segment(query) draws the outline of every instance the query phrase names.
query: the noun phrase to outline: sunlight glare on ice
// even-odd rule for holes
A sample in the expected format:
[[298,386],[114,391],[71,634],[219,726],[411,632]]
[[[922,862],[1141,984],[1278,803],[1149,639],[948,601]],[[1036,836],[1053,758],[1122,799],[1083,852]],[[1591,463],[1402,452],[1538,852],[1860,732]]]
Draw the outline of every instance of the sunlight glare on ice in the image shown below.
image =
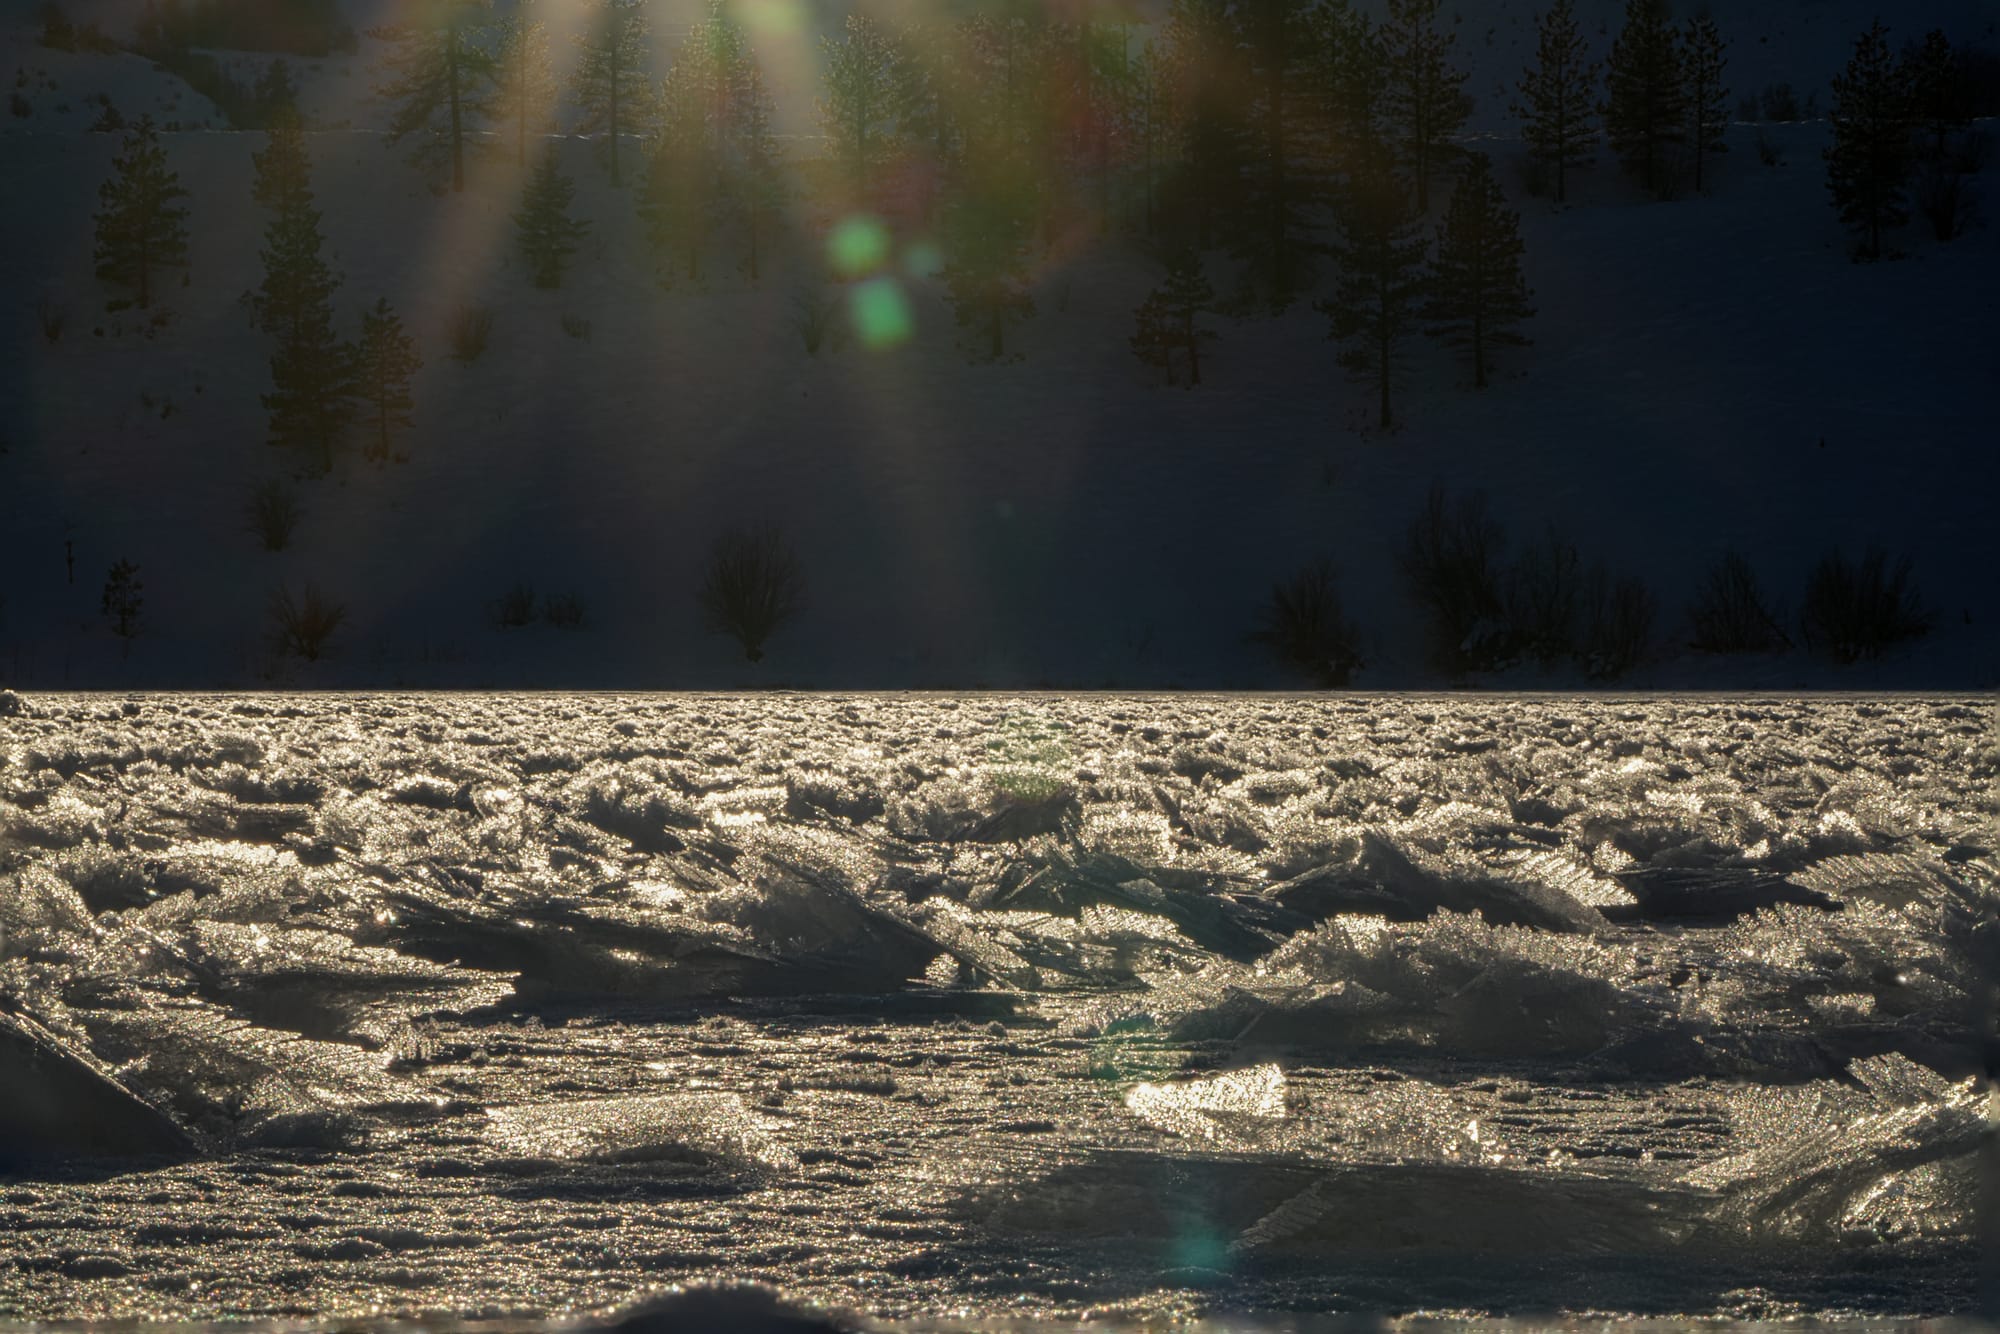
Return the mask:
[[1247,1069],[1229,1072],[1211,1078],[1164,1084],[1140,1083],[1128,1091],[1125,1101],[1128,1109],[1153,1126],[1184,1136],[1214,1139],[1226,1133],[1217,1116],[1230,1115],[1279,1120],[1285,1116],[1285,1079],[1277,1063],[1267,1063]]

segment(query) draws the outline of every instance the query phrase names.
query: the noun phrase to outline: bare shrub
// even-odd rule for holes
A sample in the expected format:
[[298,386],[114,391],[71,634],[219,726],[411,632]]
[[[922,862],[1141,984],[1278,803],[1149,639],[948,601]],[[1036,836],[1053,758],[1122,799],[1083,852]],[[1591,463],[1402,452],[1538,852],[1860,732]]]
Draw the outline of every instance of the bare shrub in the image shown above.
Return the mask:
[[561,319],[561,327],[569,337],[587,343],[592,341],[593,329],[591,320],[572,314],[564,314]]
[[1576,547],[1562,538],[1552,524],[1541,541],[1525,549],[1510,568],[1505,594],[1507,621],[1514,646],[1546,668],[1571,655],[1576,646],[1577,619],[1584,581],[1581,561]]
[[281,552],[287,548],[301,515],[300,505],[294,492],[282,481],[272,479],[261,483],[252,490],[245,506],[246,529],[257,537],[266,551]]
[[498,629],[520,628],[533,623],[537,617],[539,603],[533,585],[518,580],[513,586],[491,604],[489,608],[493,624]]
[[1273,586],[1258,629],[1249,635],[1250,642],[1265,645],[1281,662],[1313,680],[1318,688],[1343,689],[1363,663],[1358,651],[1356,627],[1343,616],[1335,569],[1329,561],[1321,560],[1302,568]]
[[1785,160],[1783,150],[1764,134],[1760,132],[1756,140],[1756,149],[1760,163],[1767,168],[1776,168],[1782,166]]
[[1452,675],[1499,668],[1511,655],[1499,579],[1504,530],[1486,514],[1484,494],[1474,493],[1449,504],[1442,484],[1432,486],[1424,509],[1409,527],[1399,563],[1413,595],[1428,617],[1432,663]]
[[549,595],[544,601],[543,608],[544,619],[550,626],[562,629],[582,629],[587,621],[586,607],[582,599],[574,593]]
[[492,315],[483,305],[460,305],[453,313],[449,333],[453,358],[468,364],[477,360],[488,347],[492,328]]
[[1728,552],[1709,571],[1704,584],[1687,610],[1693,634],[1690,646],[1700,652],[1723,654],[1775,652],[1789,647],[1790,641],[1781,628],[1780,619],[1767,605],[1754,569],[1744,557],[1734,551]]
[[697,597],[707,629],[736,638],[749,662],[760,662],[767,638],[804,607],[804,578],[795,554],[780,534],[771,529],[730,531],[717,538],[711,548],[705,579]]
[[1878,656],[1892,645],[1925,636],[1932,623],[1932,614],[1923,604],[1911,577],[1911,563],[1907,557],[1899,558],[1892,567],[1884,550],[1871,547],[1858,564],[1849,562],[1837,549],[1821,559],[1809,579],[1801,611],[1801,625],[1807,645],[1843,664]]
[[808,355],[817,356],[824,345],[838,341],[830,338],[836,330],[836,318],[840,305],[838,292],[829,292],[817,284],[799,288],[794,298],[797,329]]
[[1579,668],[1592,679],[1606,681],[1618,679],[1645,660],[1652,646],[1656,606],[1655,598],[1643,580],[1628,575],[1611,581],[1600,566],[1592,571],[1585,600],[1584,629],[1576,660]]
[[281,656],[297,657],[309,662],[317,662],[330,651],[332,637],[346,617],[345,605],[330,600],[308,582],[296,600],[289,589],[281,585],[272,592],[268,606],[271,648]]

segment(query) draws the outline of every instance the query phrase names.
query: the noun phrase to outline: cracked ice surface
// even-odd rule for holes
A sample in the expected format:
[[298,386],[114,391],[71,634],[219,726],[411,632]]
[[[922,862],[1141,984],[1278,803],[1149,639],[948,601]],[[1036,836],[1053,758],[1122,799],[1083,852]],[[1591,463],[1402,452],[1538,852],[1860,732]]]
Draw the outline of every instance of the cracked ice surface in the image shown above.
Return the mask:
[[1987,1094],[1976,1079],[2000,961],[1994,786],[2000,748],[1986,700],[1948,698],[1803,699],[771,697],[456,696],[34,697],[0,732],[0,1319],[441,1313],[530,1317],[604,1306],[669,1283],[741,1277],[922,1329],[997,1316],[1125,1322],[1260,1310],[1878,1316],[1964,1312],[1975,1293],[1974,1215]]

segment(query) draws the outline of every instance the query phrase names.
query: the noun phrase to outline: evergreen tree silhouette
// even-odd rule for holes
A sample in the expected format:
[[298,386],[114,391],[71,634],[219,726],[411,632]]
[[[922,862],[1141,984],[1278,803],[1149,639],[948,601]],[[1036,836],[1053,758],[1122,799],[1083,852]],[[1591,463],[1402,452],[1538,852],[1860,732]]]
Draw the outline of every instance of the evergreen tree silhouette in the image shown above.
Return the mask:
[[450,162],[452,191],[463,192],[465,140],[482,108],[481,91],[493,68],[491,56],[480,43],[488,0],[418,0],[406,9],[403,23],[372,30],[370,35],[392,43],[381,82],[375,87],[376,95],[395,104],[389,124],[389,142],[395,144],[415,134],[423,137],[414,159],[427,164],[446,158]]
[[1727,63],[1726,46],[1713,19],[1704,15],[1689,20],[1685,40],[1686,94],[1693,159],[1695,191],[1701,193],[1704,183],[1704,166],[1708,157],[1728,151],[1722,140],[1729,122],[1728,91],[1722,80]]
[[1688,120],[1683,60],[1676,34],[1670,22],[1666,0],[1627,0],[1625,27],[1613,43],[1608,63],[1608,98],[1601,109],[1611,146],[1627,170],[1639,176],[1647,190],[1660,194],[1668,188],[1672,163],[1669,149],[1683,141]]
[[1539,18],[1536,64],[1526,71],[1519,88],[1522,100],[1511,108],[1523,122],[1523,136],[1534,159],[1554,168],[1557,203],[1566,202],[1567,171],[1592,164],[1596,139],[1595,102],[1600,68],[1588,59],[1588,48],[1578,28],[1570,0],[1558,0]]
[[1927,33],[1922,43],[1911,47],[1902,57],[1902,72],[1910,94],[1912,116],[1924,156],[1937,160],[1949,157],[1952,136],[1968,128],[1971,118],[1958,56],[1944,31],[1933,29]]
[[1243,56],[1229,0],[1173,0],[1163,38],[1167,101],[1172,109],[1177,161],[1169,186],[1168,213],[1183,239],[1205,250],[1234,235],[1242,210],[1247,104]]
[[1135,311],[1135,331],[1129,342],[1135,353],[1146,364],[1164,367],[1169,386],[1176,383],[1172,352],[1178,349],[1186,352],[1190,387],[1200,385],[1200,345],[1217,337],[1213,332],[1199,327],[1200,316],[1214,307],[1215,294],[1205,275],[1199,253],[1184,247],[1169,255],[1165,280],[1152,291]]
[[273,62],[259,79],[254,89],[253,98],[259,125],[267,128],[281,117],[297,115],[297,90],[287,61],[281,59]]
[[[773,128],[774,106],[745,34],[722,0],[712,0],[706,18],[692,27],[676,54],[661,95],[663,143],[656,145],[671,161],[655,157],[655,165],[693,173],[683,186],[701,198],[710,222],[739,228],[746,243],[744,269],[754,280],[759,274],[762,238],[783,197]],[[673,204],[654,194],[654,210]]]
[[113,175],[99,187],[100,208],[95,217],[95,261],[97,278],[107,283],[131,289],[140,309],[150,306],[155,271],[187,264],[187,210],[176,202],[189,196],[169,167],[165,151],[158,139],[150,117],[142,117],[127,134],[120,154],[113,159]]
[[1381,427],[1394,427],[1392,392],[1401,375],[1401,343],[1417,326],[1427,245],[1421,233],[1421,216],[1412,208],[1408,190],[1396,174],[1388,148],[1376,143],[1358,147],[1339,209],[1338,228],[1331,250],[1339,276],[1333,296],[1315,304],[1329,319],[1329,337],[1341,344],[1338,364],[1379,389]]
[[330,469],[333,446],[350,417],[351,350],[334,336],[330,301],[339,281],[321,257],[320,215],[310,185],[310,168],[304,138],[295,119],[284,118],[268,132],[265,152],[252,155],[256,173],[252,198],[269,213],[262,253],[265,277],[251,300],[258,327],[277,343],[271,361],[273,390],[261,400],[269,415],[270,443],[307,451],[319,471]]
[[1311,233],[1316,229],[1326,191],[1321,119],[1314,101],[1315,50],[1311,11],[1302,0],[1245,0],[1241,17],[1249,83],[1243,191],[1244,225],[1235,233],[1232,249],[1247,262],[1250,277],[1274,313],[1286,309],[1310,281]]
[[786,194],[774,129],[775,108],[760,68],[751,59],[743,72],[737,125],[729,168],[731,176],[730,193],[742,221],[747,247],[745,269],[752,283],[759,279],[764,237],[772,231],[780,217]]
[[588,222],[571,218],[569,211],[575,192],[573,180],[559,172],[552,146],[543,150],[526,186],[520,210],[514,213],[518,242],[536,288],[559,289],[567,260],[575,253],[576,243],[591,230]]
[[1162,59],[1156,43],[1147,41],[1129,68],[1129,93],[1125,102],[1121,133],[1131,142],[1138,166],[1140,183],[1140,230],[1145,236],[1153,236],[1159,223],[1158,192],[1159,169],[1168,151],[1171,123]]
[[1517,327],[1534,313],[1520,269],[1523,246],[1518,232],[1519,216],[1508,207],[1485,154],[1473,154],[1466,165],[1438,233],[1438,247],[1429,274],[1429,295],[1422,313],[1429,323],[1426,332],[1466,349],[1473,367],[1476,388],[1486,387],[1493,348],[1526,345],[1530,342]]
[[898,55],[892,42],[866,14],[850,14],[841,38],[822,37],[821,48],[825,97],[819,103],[820,120],[856,190],[866,192],[869,174],[895,132],[899,92]]
[[593,0],[587,11],[584,27],[575,39],[582,55],[571,87],[574,103],[582,114],[576,128],[583,134],[603,134],[612,185],[621,185],[620,137],[644,121],[647,55],[649,29],[642,0]]
[[1880,259],[1883,232],[1907,221],[1906,186],[1911,166],[1912,103],[1906,73],[1890,58],[1886,30],[1878,19],[1856,42],[1854,54],[1844,71],[1833,79],[1832,145],[1823,152],[1828,170],[1828,186],[1841,219],[1861,237],[1856,258]]
[[1355,149],[1375,143],[1386,133],[1390,68],[1382,30],[1344,0],[1332,0],[1312,10],[1312,57],[1320,89],[1318,108],[1332,142],[1326,149],[1330,161],[1343,164]]
[[372,310],[364,312],[362,336],[354,357],[354,391],[366,410],[372,438],[363,455],[379,463],[402,457],[393,450],[394,432],[411,427],[413,404],[409,386],[410,377],[423,365],[412,340],[404,331],[400,320],[386,299],[380,299]]
[[646,176],[637,201],[650,243],[666,263],[661,274],[669,280],[675,269],[684,267],[686,279],[694,280],[700,277],[700,261],[720,203],[719,186],[720,161],[707,120],[708,104],[700,72],[691,59],[676,59],[660,89],[658,131],[651,145]]
[[526,5],[498,25],[498,40],[493,57],[490,93],[479,106],[484,117],[507,127],[513,138],[517,168],[526,168],[528,161],[527,146],[530,139],[546,135],[554,127],[557,89],[552,71],[546,26],[531,16],[532,10]]
[[1387,61],[1388,79],[1386,105],[1387,119],[1415,185],[1417,212],[1428,213],[1430,178],[1451,151],[1447,138],[1463,127],[1472,110],[1472,99],[1462,90],[1468,73],[1451,67],[1447,58],[1456,36],[1444,29],[1439,13],[1439,0],[1390,0],[1381,35]]
[[1035,314],[1035,305],[1026,285],[1027,249],[1033,223],[1033,191],[1003,164],[991,164],[949,207],[945,218],[946,264],[943,275],[957,323],[969,332],[968,352],[995,361],[1004,357],[1006,328]]

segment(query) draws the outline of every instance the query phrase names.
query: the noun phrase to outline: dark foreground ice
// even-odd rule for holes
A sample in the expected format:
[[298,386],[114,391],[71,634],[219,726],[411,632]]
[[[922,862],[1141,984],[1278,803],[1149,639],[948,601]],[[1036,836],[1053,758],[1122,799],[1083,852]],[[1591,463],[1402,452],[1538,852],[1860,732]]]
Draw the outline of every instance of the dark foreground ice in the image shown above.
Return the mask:
[[755,1281],[776,1290],[630,1327],[824,1328],[828,1312],[941,1329],[1006,1319],[1107,1322],[1362,1312],[1866,1318],[1973,1314],[1980,1304],[1979,1192],[1996,1152],[1988,1087],[2000,952],[1994,721],[1980,698],[1849,699],[361,696],[36,696],[0,718],[0,1320],[440,1317],[505,1326],[614,1308],[678,1284]]

